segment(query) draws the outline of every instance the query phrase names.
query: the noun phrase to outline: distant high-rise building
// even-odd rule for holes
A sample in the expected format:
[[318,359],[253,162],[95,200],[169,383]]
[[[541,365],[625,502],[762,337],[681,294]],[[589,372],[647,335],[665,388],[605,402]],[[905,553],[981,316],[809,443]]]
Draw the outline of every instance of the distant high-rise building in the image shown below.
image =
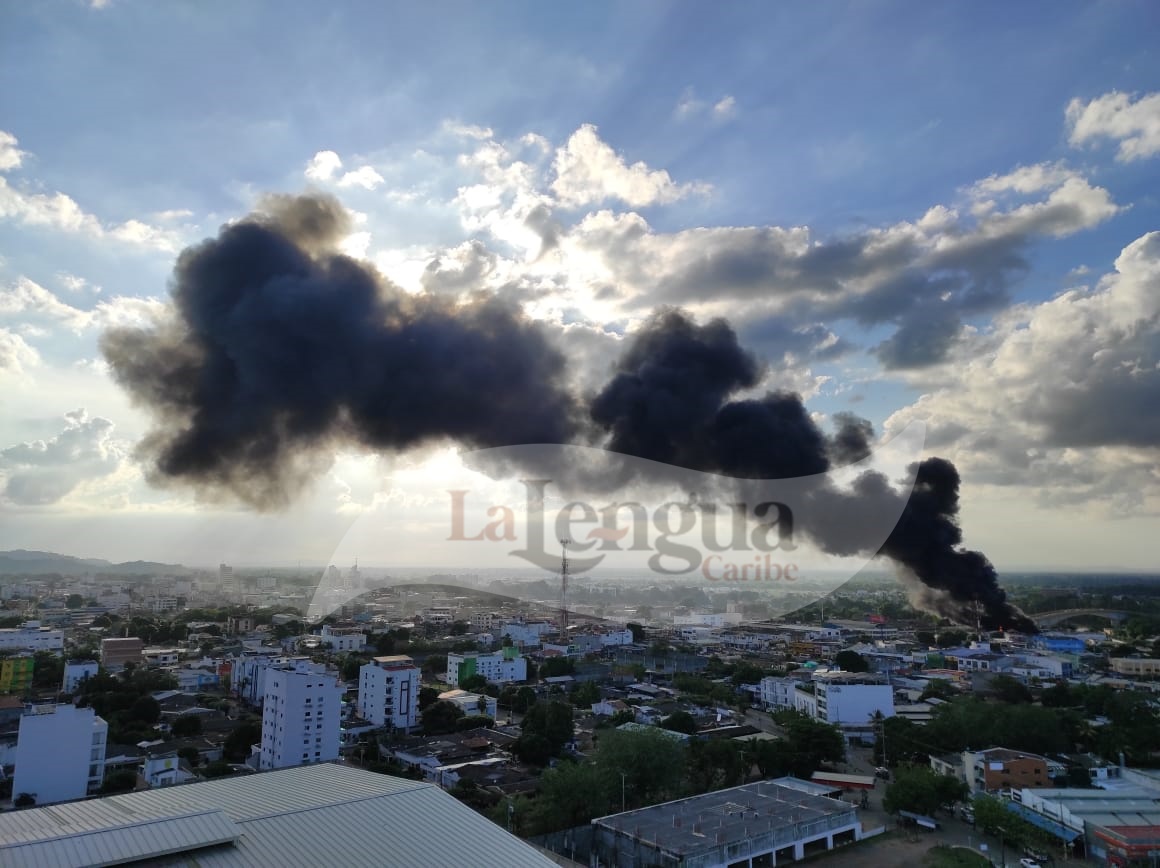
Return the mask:
[[230,565],[223,563],[219,565],[219,585],[223,594],[233,594],[237,592],[237,586],[234,572],[234,568]]
[[388,726],[396,729],[409,730],[418,723],[419,670],[408,655],[380,656],[360,668],[357,708],[360,716],[379,727]]
[[343,687],[334,676],[289,668],[267,670],[265,678],[260,769],[267,770],[337,760],[339,751],[341,702]]
[[103,780],[108,725],[92,708],[79,708],[69,704],[32,706],[20,719],[16,753],[13,797],[26,793],[34,797],[38,806],[80,799],[99,788]]

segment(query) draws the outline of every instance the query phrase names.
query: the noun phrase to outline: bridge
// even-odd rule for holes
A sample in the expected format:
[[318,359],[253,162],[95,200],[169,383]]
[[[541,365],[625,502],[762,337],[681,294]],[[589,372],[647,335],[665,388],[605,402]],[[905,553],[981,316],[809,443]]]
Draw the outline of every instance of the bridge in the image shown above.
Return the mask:
[[1121,623],[1130,617],[1132,613],[1118,610],[1098,609],[1088,609],[1080,608],[1051,611],[1038,613],[1030,616],[1040,628],[1045,628],[1054,626],[1076,617],[1083,616],[1089,616],[1105,619],[1115,624]]

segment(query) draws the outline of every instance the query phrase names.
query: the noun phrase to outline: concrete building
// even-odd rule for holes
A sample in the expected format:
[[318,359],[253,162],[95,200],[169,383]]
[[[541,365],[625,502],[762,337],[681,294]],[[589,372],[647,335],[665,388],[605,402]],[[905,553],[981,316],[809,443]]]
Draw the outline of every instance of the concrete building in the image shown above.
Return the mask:
[[100,661],[102,667],[110,672],[118,672],[124,669],[126,664],[142,665],[143,659],[144,642],[139,638],[133,637],[125,638],[109,638],[101,640]]
[[862,838],[862,827],[854,805],[781,782],[761,781],[593,820],[593,863],[598,866],[661,865],[671,868],[730,868],[740,865],[780,866]]
[[460,708],[466,716],[486,715],[494,720],[497,714],[497,698],[460,690],[452,690],[441,693],[438,697],[438,701],[445,701],[450,702]]
[[156,666],[160,667],[177,665],[180,659],[180,650],[176,648],[145,648],[142,652],[142,657],[145,664],[149,666]]
[[512,642],[519,647],[534,647],[540,644],[543,636],[556,631],[552,624],[545,622],[511,622],[503,625],[500,632],[502,636],[511,638]]
[[519,648],[507,647],[489,654],[472,653],[451,653],[447,655],[447,682],[452,686],[458,686],[461,680],[476,675],[481,675],[490,683],[500,684],[527,680],[527,661],[520,655]]
[[337,653],[359,652],[366,644],[366,634],[362,628],[356,627],[333,627],[329,625],[323,625],[321,632],[321,643]]
[[92,708],[78,708],[70,704],[30,706],[20,720],[16,753],[13,797],[26,793],[35,797],[37,806],[84,798],[87,794],[99,788],[103,780],[108,725]]
[[360,668],[357,708],[359,716],[379,727],[390,727],[398,730],[409,731],[418,724],[418,699],[420,679],[420,672],[409,655],[380,656]]
[[793,679],[768,676],[762,679],[759,686],[759,696],[762,707],[767,710],[782,709],[794,707],[794,692],[797,682]]
[[971,792],[994,792],[1005,789],[1024,788],[1049,788],[1054,786],[1053,778],[1066,774],[1066,766],[1059,762],[1036,755],[1004,748],[991,748],[976,752],[964,751],[962,755],[962,767],[964,778]]
[[63,693],[72,694],[77,690],[83,681],[96,676],[99,670],[98,662],[89,660],[71,660],[65,662],[62,685]]
[[41,621],[26,621],[20,627],[0,629],[0,651],[46,651],[62,653],[64,645],[64,635],[62,630],[42,626]]
[[831,724],[865,726],[877,712],[886,717],[895,716],[893,689],[884,676],[868,673],[850,673],[839,670],[819,671],[814,673],[812,685],[815,704],[812,716]]
[[95,864],[147,864],[156,868],[198,865],[208,868],[253,868],[257,866],[400,866],[437,865],[441,868],[478,868],[483,865],[553,868],[553,861],[433,784],[397,778],[336,764],[323,764],[123,794],[61,806],[0,813],[0,864],[8,868],[81,868]]
[[1118,674],[1136,678],[1154,678],[1160,675],[1160,659],[1152,658],[1110,658],[1111,669]]
[[340,738],[340,718],[343,687],[334,676],[289,667],[271,668],[266,672],[259,768],[265,770],[332,761],[338,758]]

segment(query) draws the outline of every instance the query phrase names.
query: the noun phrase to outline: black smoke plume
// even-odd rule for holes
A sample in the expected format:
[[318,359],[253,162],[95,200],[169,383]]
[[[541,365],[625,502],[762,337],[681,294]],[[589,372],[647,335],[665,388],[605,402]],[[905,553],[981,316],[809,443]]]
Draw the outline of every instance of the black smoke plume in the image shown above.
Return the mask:
[[405,293],[368,267],[338,252],[337,245],[349,229],[347,213],[333,197],[308,196],[267,198],[260,211],[179,255],[172,282],[173,319],[149,328],[114,329],[103,335],[102,350],[118,382],[154,415],[157,424],[140,446],[154,479],[187,482],[210,494],[225,490],[259,509],[283,506],[329,461],[325,447],[348,441],[379,450],[402,450],[446,438],[474,447],[571,440],[576,435],[577,405],[564,384],[565,360],[542,329],[511,304],[484,294],[462,301]]
[[[515,303],[482,293],[462,299],[403,292],[372,269],[338,252],[349,218],[336,200],[327,196],[269,197],[258,211],[179,255],[172,282],[173,314],[150,327],[112,329],[102,337],[102,350],[118,382],[154,416],[155,425],[139,446],[154,481],[187,483],[210,495],[227,492],[258,508],[282,507],[327,465],[332,446],[355,443],[376,450],[399,451],[446,439],[473,448],[540,443],[594,442],[615,452],[743,480],[810,477],[867,455],[873,432],[867,421],[844,415],[830,438],[815,425],[797,393],[754,393],[766,373],[723,319],[698,326],[680,311],[662,310],[631,338],[607,385],[585,400],[568,390],[564,357],[545,328],[527,319]],[[898,562],[906,576],[921,583],[923,604],[963,623],[973,623],[976,604],[988,626],[1035,631],[1034,625],[1008,602],[986,557],[962,549],[957,514],[959,475],[948,462],[930,458],[918,468],[918,483],[881,553]],[[823,520],[804,530],[825,550],[838,555],[874,551],[882,539],[857,534],[866,517],[905,498],[876,474],[863,474],[848,491],[839,491],[821,475],[808,497]]]
[[[723,319],[698,326],[677,310],[658,313],[636,334],[620,360],[613,378],[591,402],[592,419],[609,433],[607,445],[613,451],[732,477],[760,479],[819,476],[808,496],[811,512],[822,519],[800,529],[830,554],[852,554],[880,544],[882,539],[859,538],[858,530],[874,512],[896,504],[901,495],[875,474],[864,474],[849,492],[836,489],[823,474],[833,466],[863,459],[868,453],[873,431],[868,421],[843,413],[836,434],[828,439],[812,420],[797,393],[777,392],[737,400],[731,396],[757,386],[763,372],[755,360],[741,349],[733,331]],[[902,518],[879,551],[902,567],[904,579],[919,582],[917,602],[962,623],[974,624],[977,605],[984,625],[1037,633],[1034,623],[1008,602],[993,567],[982,553],[961,549],[962,533],[957,521],[959,476],[951,462],[931,457],[917,466],[915,487],[902,510]]]

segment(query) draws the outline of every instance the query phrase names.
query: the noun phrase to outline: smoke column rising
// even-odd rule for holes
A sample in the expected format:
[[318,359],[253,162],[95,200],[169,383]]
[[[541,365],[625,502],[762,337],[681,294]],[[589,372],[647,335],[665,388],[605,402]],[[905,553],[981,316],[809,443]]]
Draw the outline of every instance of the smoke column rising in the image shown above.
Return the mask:
[[[261,510],[282,507],[329,464],[332,447],[354,443],[377,451],[401,451],[448,439],[472,449],[535,443],[591,443],[619,453],[740,479],[807,477],[867,456],[873,432],[867,421],[844,413],[832,438],[819,430],[796,393],[773,391],[750,397],[765,372],[723,319],[699,326],[679,310],[662,310],[631,337],[607,384],[596,395],[581,399],[566,387],[566,361],[546,327],[529,320],[517,305],[481,292],[460,301],[430,294],[409,295],[362,263],[341,254],[337,246],[350,228],[348,215],[332,196],[268,197],[257,212],[179,255],[172,282],[173,315],[149,328],[113,328],[102,337],[102,349],[116,379],[156,422],[139,447],[153,482],[190,484],[209,497],[229,494]],[[1035,625],[1007,601],[994,569],[982,554],[963,550],[957,521],[959,477],[951,463],[929,458],[918,469],[918,483],[882,552],[900,565],[904,577],[922,589],[921,603],[960,622],[972,623],[976,600],[989,627],[1006,626],[1034,633]],[[810,498],[825,520],[803,530],[834,554],[874,551],[882,539],[859,539],[848,530],[891,498],[903,497],[881,478],[867,473],[847,492],[821,482]]]

